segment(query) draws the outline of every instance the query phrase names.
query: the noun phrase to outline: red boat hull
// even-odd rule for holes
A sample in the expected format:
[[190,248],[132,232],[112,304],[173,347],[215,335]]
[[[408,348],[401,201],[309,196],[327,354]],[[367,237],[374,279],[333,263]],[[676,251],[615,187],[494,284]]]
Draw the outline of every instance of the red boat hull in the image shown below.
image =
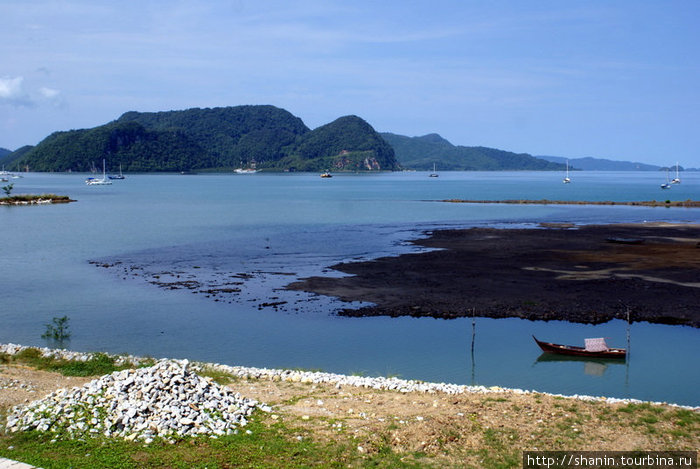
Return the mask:
[[535,341],[544,352],[566,355],[587,357],[594,358],[601,358],[624,359],[626,356],[626,349],[616,348],[610,348],[605,351],[599,351],[593,352],[587,350],[583,347],[564,345],[540,341],[533,336]]

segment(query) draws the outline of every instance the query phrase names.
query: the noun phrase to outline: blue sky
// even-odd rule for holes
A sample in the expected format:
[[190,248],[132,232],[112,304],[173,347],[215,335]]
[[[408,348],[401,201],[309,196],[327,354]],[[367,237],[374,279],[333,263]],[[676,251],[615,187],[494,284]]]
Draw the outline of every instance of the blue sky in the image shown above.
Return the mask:
[[39,142],[53,131],[92,127],[112,121],[127,111],[157,111],[250,104],[270,104],[289,110],[313,129],[350,113],[364,118],[377,130],[412,136],[438,133],[456,145],[479,145],[538,155],[605,158],[700,167],[700,0],[611,0],[367,1],[196,1],[2,0],[0,7],[0,147],[12,149]]

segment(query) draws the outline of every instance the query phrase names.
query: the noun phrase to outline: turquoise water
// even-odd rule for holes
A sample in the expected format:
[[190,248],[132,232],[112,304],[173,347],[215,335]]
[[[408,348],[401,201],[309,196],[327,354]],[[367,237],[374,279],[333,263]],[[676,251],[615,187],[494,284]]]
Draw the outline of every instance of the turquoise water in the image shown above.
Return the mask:
[[[472,226],[535,226],[540,222],[610,223],[651,221],[700,222],[699,209],[608,206],[481,205],[440,203],[441,199],[685,200],[700,196],[700,173],[684,173],[683,183],[663,192],[660,173],[575,172],[570,185],[561,184],[561,174],[546,172],[443,172],[437,179],[420,172],[364,175],[340,174],[325,180],[314,174],[199,175],[130,175],[110,186],[84,186],[84,175],[30,174],[15,181],[15,193],[54,193],[70,195],[79,202],[63,205],[28,207],[0,207],[2,251],[0,341],[47,346],[41,335],[53,316],[69,315],[72,334],[66,348],[194,359],[253,366],[314,368],[333,372],[390,375],[426,380],[506,386],[569,394],[608,395],[700,405],[699,330],[691,328],[634,323],[631,328],[631,355],[628,364],[543,361],[530,335],[557,342],[580,343],[585,336],[611,336],[613,345],[626,346],[626,324],[616,321],[596,326],[540,321],[476,319],[476,342],[471,354],[472,321],[401,318],[342,318],[333,314],[341,304],[334,299],[278,290],[296,278],[317,274],[338,275],[326,268],[337,262],[412,251],[406,241],[434,228]],[[148,282],[157,273],[162,279],[175,272],[214,284],[239,273],[242,292],[216,300],[186,289],[160,289]],[[277,310],[259,304],[287,301]],[[98,267],[90,262],[120,264],[112,268]]]

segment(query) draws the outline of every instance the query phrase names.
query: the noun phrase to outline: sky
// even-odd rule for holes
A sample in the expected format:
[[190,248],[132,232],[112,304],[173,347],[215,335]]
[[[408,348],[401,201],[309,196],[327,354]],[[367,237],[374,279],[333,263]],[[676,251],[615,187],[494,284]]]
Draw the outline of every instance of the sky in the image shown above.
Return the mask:
[[578,158],[587,156],[660,165],[700,166],[700,0],[433,0],[429,1],[357,0],[229,0],[225,1],[155,0],[0,0],[0,147],[13,150],[25,145],[35,145],[52,132],[100,126],[128,111],[148,112],[267,103],[290,111],[312,129],[346,115],[359,115],[377,130],[415,137],[436,132],[455,145],[484,146],[522,153]]

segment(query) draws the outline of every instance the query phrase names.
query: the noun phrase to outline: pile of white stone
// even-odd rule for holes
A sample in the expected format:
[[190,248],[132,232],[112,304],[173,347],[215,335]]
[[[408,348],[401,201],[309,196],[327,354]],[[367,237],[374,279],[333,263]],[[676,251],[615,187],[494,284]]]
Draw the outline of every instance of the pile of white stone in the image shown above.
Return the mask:
[[[59,390],[38,401],[13,408],[7,418],[6,430],[13,432],[35,429],[44,432],[53,432],[73,438],[80,436],[97,435],[113,436],[150,443],[156,437],[173,438],[202,435],[219,436],[237,432],[237,427],[246,425],[248,418],[258,403],[217,384],[210,379],[201,377],[190,370],[187,361],[164,360],[149,368],[126,370],[107,375],[70,390]],[[268,411],[267,406],[257,406]]]

